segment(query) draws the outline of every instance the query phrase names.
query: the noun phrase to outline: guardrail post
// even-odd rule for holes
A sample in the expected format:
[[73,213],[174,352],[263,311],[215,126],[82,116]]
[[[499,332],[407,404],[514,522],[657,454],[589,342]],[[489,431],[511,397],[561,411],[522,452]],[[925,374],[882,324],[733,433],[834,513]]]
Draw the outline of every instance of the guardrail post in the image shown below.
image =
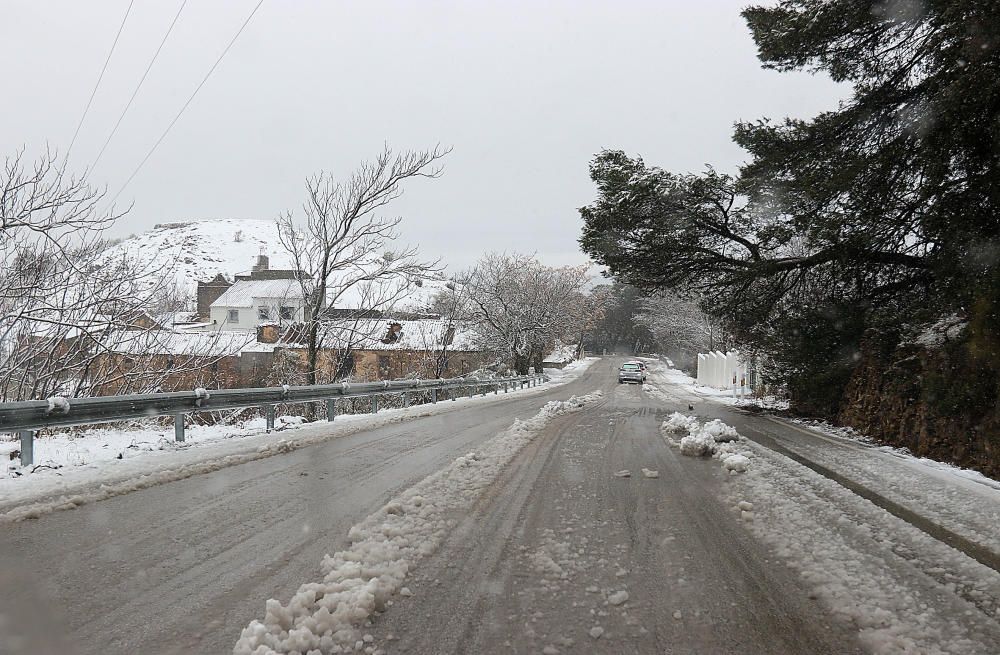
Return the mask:
[[330,422],[334,421],[336,414],[336,401],[333,399],[328,399],[325,401],[326,405],[326,420]]
[[408,407],[409,405],[409,397],[406,391],[401,394],[402,396],[402,403],[404,408]]
[[184,414],[174,414],[174,424],[175,442],[185,442],[184,421]]
[[431,403],[433,404],[437,402],[438,398],[438,391],[436,388],[431,390]]
[[273,431],[275,422],[275,405],[267,405],[265,410],[266,416],[266,432],[270,432]]
[[372,396],[371,405],[371,413],[373,414],[377,414],[378,410],[378,397],[374,395]]
[[25,430],[19,432],[20,442],[20,461],[22,466],[29,466],[33,464],[33,448],[34,430]]

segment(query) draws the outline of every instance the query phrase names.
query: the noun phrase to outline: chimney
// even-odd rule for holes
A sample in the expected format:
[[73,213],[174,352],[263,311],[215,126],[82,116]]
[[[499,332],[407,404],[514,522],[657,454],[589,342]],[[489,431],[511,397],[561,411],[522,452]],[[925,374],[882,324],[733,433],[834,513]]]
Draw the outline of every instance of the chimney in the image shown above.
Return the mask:
[[262,253],[257,256],[257,262],[252,268],[252,272],[268,271],[269,267],[269,258],[264,254]]
[[220,272],[213,280],[207,282],[197,281],[197,310],[199,317],[204,320],[210,316],[210,305],[222,295],[231,285]]
[[280,329],[278,325],[273,323],[264,323],[257,326],[257,343],[274,344],[278,342],[280,334]]

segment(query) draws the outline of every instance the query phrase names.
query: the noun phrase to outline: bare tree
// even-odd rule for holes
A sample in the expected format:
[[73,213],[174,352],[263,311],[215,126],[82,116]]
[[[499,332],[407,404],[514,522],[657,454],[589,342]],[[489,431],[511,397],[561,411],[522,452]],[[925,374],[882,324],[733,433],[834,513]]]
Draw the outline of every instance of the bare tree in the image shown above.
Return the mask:
[[588,279],[587,266],[551,268],[543,265],[530,255],[491,253],[483,257],[469,276],[469,300],[481,347],[522,374],[526,374],[531,366],[540,371],[546,348],[552,347],[556,338],[579,336],[585,308],[583,291]]
[[[344,182],[337,182],[330,173],[321,172],[306,179],[307,198],[302,207],[305,221],[299,221],[291,211],[279,217],[279,236],[296,269],[305,273],[299,278],[305,303],[305,332],[307,349],[306,378],[308,384],[316,384],[318,357],[325,336],[321,325],[327,307],[336,307],[362,285],[369,284],[385,287],[380,294],[383,306],[391,304],[393,298],[402,297],[409,282],[438,270],[438,263],[422,261],[414,247],[392,248],[398,237],[397,227],[402,219],[384,217],[379,213],[402,193],[401,183],[411,177],[437,178],[442,170],[435,164],[449,152],[443,148],[395,154],[387,148],[375,159],[364,163]],[[357,307],[363,311],[371,308]]]
[[692,365],[698,353],[723,347],[726,340],[717,324],[701,309],[697,300],[670,293],[661,293],[644,299],[641,303],[641,311],[636,314],[635,319],[636,323],[648,329],[660,347],[687,369]]
[[212,366],[215,348],[208,355],[185,341],[168,345],[180,351],[156,359],[170,333],[160,329],[152,315],[158,300],[164,300],[170,310],[169,264],[137,260],[125,253],[113,254],[103,233],[122,215],[113,210],[99,211],[104,193],[89,186],[84,179],[67,174],[51,151],[28,163],[22,151],[6,159],[0,179],[0,326],[0,401],[44,398],[57,393],[72,396],[156,389],[164,380]]
[[454,350],[455,340],[471,325],[473,318],[471,304],[469,280],[466,276],[460,275],[446,282],[444,286],[431,300],[428,310],[441,318],[430,330],[425,330],[422,336],[424,351],[429,358],[428,367],[435,378],[442,378],[447,370]]

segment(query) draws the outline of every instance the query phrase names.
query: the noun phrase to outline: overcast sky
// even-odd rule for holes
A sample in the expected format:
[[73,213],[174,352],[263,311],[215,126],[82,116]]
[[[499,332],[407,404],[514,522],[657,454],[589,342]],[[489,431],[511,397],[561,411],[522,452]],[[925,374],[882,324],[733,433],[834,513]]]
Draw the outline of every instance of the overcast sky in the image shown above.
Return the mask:
[[[587,163],[601,148],[619,148],[672,171],[698,171],[707,163],[732,171],[746,156],[730,141],[734,120],[809,115],[834,107],[844,91],[823,77],[763,71],[739,11],[747,0],[668,0],[584,2],[302,0],[265,0],[242,35],[119,200],[135,206],[115,230],[120,235],[143,231],[157,222],[226,217],[271,218],[302,203],[304,176],[323,168],[342,176],[387,143],[395,149],[424,148],[439,143],[453,147],[440,180],[413,180],[391,212],[404,217],[403,238],[457,269],[468,266],[485,250],[535,252],[552,265],[586,261],[577,248],[578,208],[593,198]],[[7,155],[23,145],[32,154],[47,143],[66,151],[129,4],[128,0],[0,0],[0,57],[5,63],[0,119],[0,152]],[[92,181],[117,193],[256,5],[258,0],[189,0],[122,125],[92,175]],[[82,169],[92,164],[183,0],[136,1],[69,159],[71,168]]]

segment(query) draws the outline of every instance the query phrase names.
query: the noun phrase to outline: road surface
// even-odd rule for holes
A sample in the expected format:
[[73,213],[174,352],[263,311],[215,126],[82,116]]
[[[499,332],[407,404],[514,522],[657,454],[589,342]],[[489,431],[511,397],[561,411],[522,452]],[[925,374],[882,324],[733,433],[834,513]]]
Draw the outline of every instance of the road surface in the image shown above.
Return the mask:
[[[685,410],[690,395],[652,392],[615,383],[616,358],[604,358],[568,385],[393,425],[1,528],[0,544],[0,653],[229,653],[243,627],[262,614],[265,599],[287,600],[302,583],[318,579],[321,557],[346,546],[348,529],[401,491],[508,427],[514,419],[535,415],[544,401],[602,389],[605,397],[579,412],[558,417],[515,458],[436,552],[421,562],[406,583],[414,596],[400,599],[368,629],[377,645],[388,653],[863,653],[855,631],[830,616],[807,585],[733,516],[733,510],[717,491],[727,480],[717,461],[682,457],[660,437],[659,425],[670,411]],[[716,407],[741,430],[757,429],[763,420]],[[658,471],[658,478],[644,477],[642,469]]]

